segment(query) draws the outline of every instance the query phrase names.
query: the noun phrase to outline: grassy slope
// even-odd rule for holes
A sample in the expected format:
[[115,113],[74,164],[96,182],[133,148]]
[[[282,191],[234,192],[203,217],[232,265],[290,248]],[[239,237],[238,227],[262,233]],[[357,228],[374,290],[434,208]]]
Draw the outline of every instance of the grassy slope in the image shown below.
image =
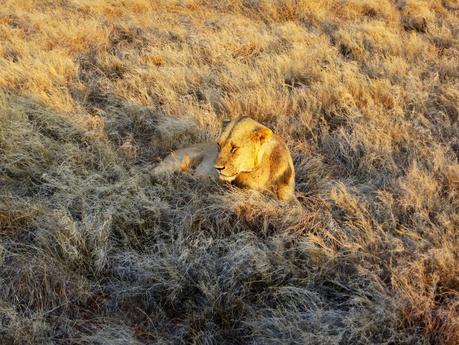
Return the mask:
[[[184,0],[180,1],[6,0],[0,11],[0,344],[132,344],[153,343],[240,344],[457,344],[459,337],[459,261],[458,257],[459,199],[459,2],[451,0],[249,1]],[[176,176],[156,182],[148,174],[157,159],[175,147],[217,137],[223,118],[246,114],[269,125],[289,142],[297,171],[297,191],[304,208],[289,208],[254,192],[223,188],[214,182],[199,182],[188,176]]]

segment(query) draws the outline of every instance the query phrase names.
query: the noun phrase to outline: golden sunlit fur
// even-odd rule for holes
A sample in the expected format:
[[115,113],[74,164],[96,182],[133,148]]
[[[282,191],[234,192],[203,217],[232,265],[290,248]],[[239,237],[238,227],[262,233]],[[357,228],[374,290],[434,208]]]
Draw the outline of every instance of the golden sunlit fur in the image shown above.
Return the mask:
[[234,181],[239,186],[260,191],[269,191],[273,193],[281,200],[291,200],[294,196],[295,176],[293,162],[287,147],[282,139],[268,128],[248,117],[232,120],[219,139],[219,153],[214,166],[219,172],[220,179],[224,181]]
[[233,182],[240,187],[261,191],[268,191],[274,194],[280,200],[291,200],[294,196],[295,176],[293,162],[287,147],[282,139],[268,128],[248,117],[243,117],[232,120],[225,129],[219,139],[217,143],[206,143],[194,145],[174,151],[161,162],[153,171],[153,175],[179,170],[184,171],[194,168],[196,176],[218,176],[223,181]]

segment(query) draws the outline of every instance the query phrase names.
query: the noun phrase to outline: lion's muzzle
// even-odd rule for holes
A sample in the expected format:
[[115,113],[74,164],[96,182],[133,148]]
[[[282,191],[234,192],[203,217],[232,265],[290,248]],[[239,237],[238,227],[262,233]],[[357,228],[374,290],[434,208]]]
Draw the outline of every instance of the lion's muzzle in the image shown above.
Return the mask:
[[231,175],[227,175],[224,170],[225,170],[225,166],[220,164],[215,164],[214,167],[218,172],[219,173],[219,177],[221,180],[230,182],[234,180],[237,176],[237,174]]

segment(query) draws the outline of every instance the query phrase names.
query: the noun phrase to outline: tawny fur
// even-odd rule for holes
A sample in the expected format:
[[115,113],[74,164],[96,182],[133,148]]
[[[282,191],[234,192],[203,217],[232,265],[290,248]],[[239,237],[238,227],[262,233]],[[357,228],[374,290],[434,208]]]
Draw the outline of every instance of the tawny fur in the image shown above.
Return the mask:
[[175,171],[187,171],[194,170],[194,175],[201,177],[218,177],[218,173],[214,167],[214,163],[218,153],[218,145],[215,143],[199,143],[201,144],[196,144],[174,151],[170,154],[153,169],[152,173],[154,176],[166,173],[171,173]]
[[263,192],[268,191],[283,201],[296,200],[294,195],[295,181],[295,171],[290,153],[284,141],[267,127],[248,117],[241,117],[231,121],[221,135],[217,143],[203,143],[194,145],[174,151],[161,162],[153,171],[154,175],[179,171],[194,170],[194,174],[201,177],[207,176],[218,177],[223,181],[232,182],[238,186]]

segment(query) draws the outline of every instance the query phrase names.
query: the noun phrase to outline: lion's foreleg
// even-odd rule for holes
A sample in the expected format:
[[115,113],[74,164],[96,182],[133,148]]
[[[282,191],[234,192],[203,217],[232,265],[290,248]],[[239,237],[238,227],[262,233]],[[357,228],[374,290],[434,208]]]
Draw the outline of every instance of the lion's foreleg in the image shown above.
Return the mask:
[[197,147],[191,146],[191,147],[180,149],[175,151],[170,154],[153,169],[152,174],[157,175],[168,173],[172,173],[178,171],[187,171],[194,167],[202,161],[203,157],[203,153]]

